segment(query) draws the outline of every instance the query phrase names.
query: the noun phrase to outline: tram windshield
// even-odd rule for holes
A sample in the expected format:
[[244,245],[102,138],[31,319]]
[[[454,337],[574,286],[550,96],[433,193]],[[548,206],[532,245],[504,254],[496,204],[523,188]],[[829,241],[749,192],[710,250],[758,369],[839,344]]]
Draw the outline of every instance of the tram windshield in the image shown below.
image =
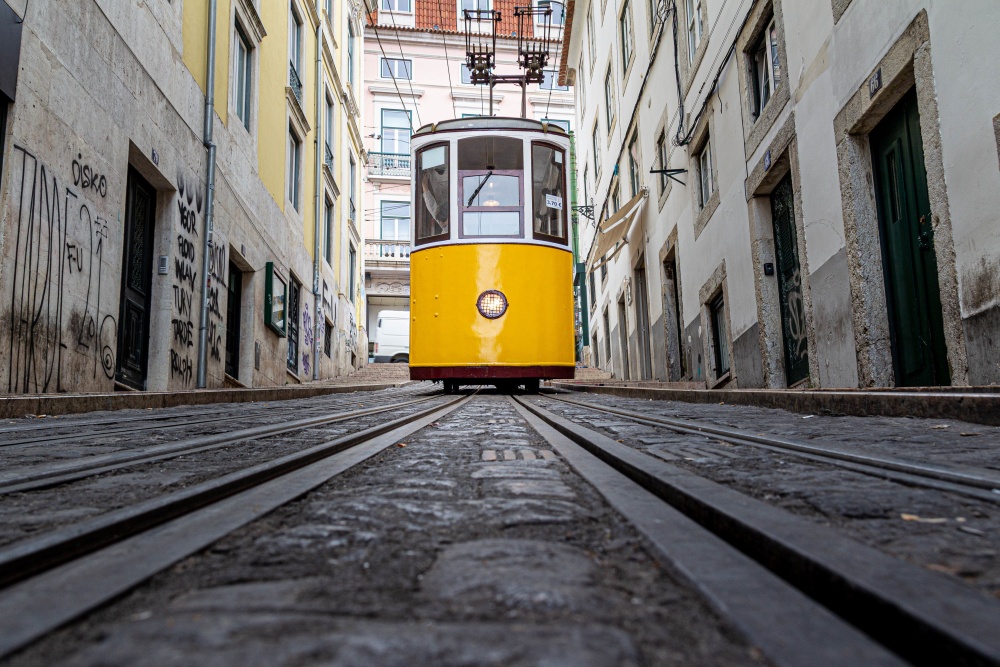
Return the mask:
[[450,232],[449,218],[450,210],[449,147],[445,143],[428,147],[420,151],[417,158],[416,187],[418,194],[416,204],[416,241],[421,242],[430,242],[447,239]]
[[458,140],[459,193],[461,204],[461,223],[459,236],[463,238],[487,236],[492,237],[523,237],[523,142],[519,139],[490,136],[482,136]]

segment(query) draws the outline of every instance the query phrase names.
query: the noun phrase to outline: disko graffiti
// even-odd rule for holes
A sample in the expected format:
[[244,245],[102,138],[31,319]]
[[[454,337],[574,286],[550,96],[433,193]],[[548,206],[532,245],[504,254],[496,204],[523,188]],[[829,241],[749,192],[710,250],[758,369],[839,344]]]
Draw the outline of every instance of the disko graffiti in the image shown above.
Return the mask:
[[28,393],[77,390],[82,379],[91,378],[96,386],[107,386],[116,370],[118,288],[114,266],[121,251],[111,247],[119,237],[119,224],[109,222],[89,197],[106,198],[108,179],[77,159],[70,166],[73,186],[27,149],[15,144],[11,155],[12,193],[16,198],[9,224],[4,285],[8,306],[7,391]]

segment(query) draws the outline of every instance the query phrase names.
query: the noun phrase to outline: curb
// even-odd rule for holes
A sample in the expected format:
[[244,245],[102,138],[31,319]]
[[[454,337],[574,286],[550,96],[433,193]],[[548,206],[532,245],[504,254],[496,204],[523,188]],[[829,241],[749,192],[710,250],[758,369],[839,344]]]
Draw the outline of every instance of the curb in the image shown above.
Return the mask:
[[62,415],[98,411],[109,411],[129,409],[152,409],[221,403],[241,403],[298,399],[342,393],[367,392],[401,387],[411,383],[403,382],[312,386],[308,385],[292,387],[210,389],[173,392],[127,392],[92,394],[15,396],[0,398],[0,419],[20,418],[29,415]]
[[786,410],[800,413],[866,416],[908,417],[957,420],[1000,427],[1000,393],[946,391],[942,392],[924,392],[837,390],[803,391],[771,390],[693,390],[645,387],[628,387],[608,385],[552,382],[553,387],[578,392],[603,394],[621,397],[695,403],[725,403]]

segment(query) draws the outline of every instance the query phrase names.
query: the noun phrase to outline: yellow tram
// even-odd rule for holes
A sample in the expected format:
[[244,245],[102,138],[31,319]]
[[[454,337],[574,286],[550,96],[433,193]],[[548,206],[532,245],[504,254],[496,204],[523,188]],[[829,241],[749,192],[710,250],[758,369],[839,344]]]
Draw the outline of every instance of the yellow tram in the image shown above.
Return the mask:
[[569,241],[567,178],[570,138],[561,128],[529,119],[479,117],[450,120],[422,127],[412,136],[413,174],[413,225],[411,259],[410,379],[443,381],[447,392],[463,384],[492,384],[502,387],[521,385],[530,391],[537,390],[540,380],[573,378],[575,365],[574,350],[573,259]]

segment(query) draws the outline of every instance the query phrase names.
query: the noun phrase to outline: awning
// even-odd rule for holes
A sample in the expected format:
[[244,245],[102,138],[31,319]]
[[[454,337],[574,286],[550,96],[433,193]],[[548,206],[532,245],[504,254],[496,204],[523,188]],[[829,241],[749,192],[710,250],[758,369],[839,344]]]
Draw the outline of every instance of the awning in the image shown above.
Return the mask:
[[641,210],[642,204],[647,195],[647,191],[644,187],[638,194],[629,201],[613,215],[598,225],[598,233],[590,254],[590,270],[593,271],[614,258],[622,248],[627,241],[627,236],[634,220]]

